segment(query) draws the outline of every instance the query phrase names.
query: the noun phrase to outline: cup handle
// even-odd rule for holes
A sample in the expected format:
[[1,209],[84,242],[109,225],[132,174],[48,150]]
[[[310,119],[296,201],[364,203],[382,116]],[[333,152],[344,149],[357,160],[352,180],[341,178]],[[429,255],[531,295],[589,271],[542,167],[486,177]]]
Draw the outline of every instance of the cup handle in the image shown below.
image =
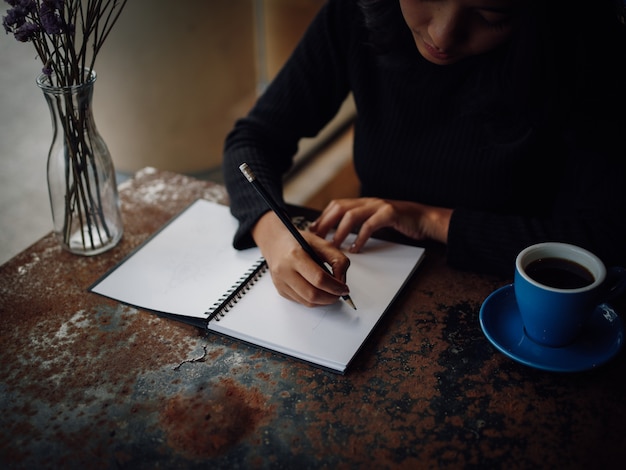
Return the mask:
[[603,297],[604,303],[615,299],[621,295],[626,289],[626,268],[622,267],[612,267],[607,269],[607,276],[604,285],[606,286]]

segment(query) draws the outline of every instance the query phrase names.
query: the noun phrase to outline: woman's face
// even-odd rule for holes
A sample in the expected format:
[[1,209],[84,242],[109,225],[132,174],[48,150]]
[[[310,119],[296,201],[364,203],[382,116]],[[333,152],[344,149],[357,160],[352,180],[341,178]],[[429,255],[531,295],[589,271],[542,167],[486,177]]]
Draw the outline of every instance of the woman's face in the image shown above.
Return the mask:
[[515,28],[519,6],[523,0],[400,0],[400,5],[404,19],[411,31],[418,50],[425,59],[437,65],[448,65],[469,57],[485,53],[495,48],[509,39]]

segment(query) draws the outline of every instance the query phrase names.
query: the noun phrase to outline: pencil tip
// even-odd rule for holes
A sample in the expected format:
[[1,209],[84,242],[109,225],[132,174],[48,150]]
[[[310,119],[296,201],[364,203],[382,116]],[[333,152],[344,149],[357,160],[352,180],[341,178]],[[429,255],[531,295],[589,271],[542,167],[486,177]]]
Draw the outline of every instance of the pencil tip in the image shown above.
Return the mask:
[[344,300],[355,310],[357,310],[357,309],[354,303],[350,297],[346,297]]

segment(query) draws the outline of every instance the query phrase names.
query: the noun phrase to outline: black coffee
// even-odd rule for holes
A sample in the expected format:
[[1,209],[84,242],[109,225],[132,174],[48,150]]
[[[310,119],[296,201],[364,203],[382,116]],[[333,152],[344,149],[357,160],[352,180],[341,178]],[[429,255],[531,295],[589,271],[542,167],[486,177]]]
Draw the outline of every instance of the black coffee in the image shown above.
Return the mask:
[[574,289],[583,287],[589,285],[594,282],[594,277],[588,269],[575,262],[569,260],[558,258],[540,258],[530,263],[526,268],[526,272],[531,278],[540,283],[551,287],[563,289]]

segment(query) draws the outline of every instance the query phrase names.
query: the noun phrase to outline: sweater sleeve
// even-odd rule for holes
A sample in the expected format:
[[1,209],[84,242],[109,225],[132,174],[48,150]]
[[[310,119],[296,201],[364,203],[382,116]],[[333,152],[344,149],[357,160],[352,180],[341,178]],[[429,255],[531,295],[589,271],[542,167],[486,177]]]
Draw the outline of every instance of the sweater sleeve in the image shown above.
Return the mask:
[[348,84],[345,55],[351,28],[358,20],[354,1],[332,0],[323,6],[289,59],[247,116],[237,121],[225,142],[223,165],[225,183],[230,197],[231,211],[240,224],[234,238],[234,246],[239,249],[254,245],[250,232],[258,218],[269,209],[239,171],[239,166],[244,162],[248,164],[259,180],[276,200],[284,204],[282,193],[282,177],[290,167],[300,139],[315,136],[336,113],[348,94]]
[[[567,157],[560,171],[561,177],[555,180],[556,196],[553,201],[546,201],[546,211],[541,214],[503,214],[460,207],[454,211],[450,225],[447,251],[448,263],[455,267],[512,276],[516,254],[528,245],[545,241],[560,241],[579,245],[595,253],[608,265],[626,265],[626,146],[619,136],[626,124],[623,119],[600,122],[579,127],[578,131],[572,132],[566,149]],[[526,187],[529,192],[533,191],[533,182],[529,180]],[[540,173],[543,168],[539,167],[535,170]]]

